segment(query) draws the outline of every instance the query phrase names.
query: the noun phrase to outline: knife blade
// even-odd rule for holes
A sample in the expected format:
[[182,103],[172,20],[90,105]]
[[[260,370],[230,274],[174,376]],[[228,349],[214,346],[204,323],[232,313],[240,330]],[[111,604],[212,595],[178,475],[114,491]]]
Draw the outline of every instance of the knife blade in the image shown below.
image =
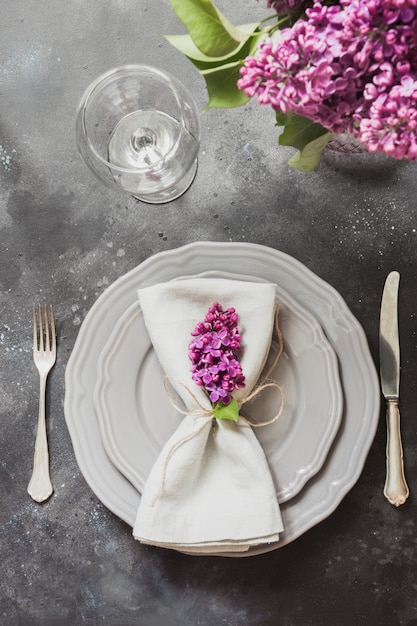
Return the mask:
[[387,444],[386,449],[386,479],[384,489],[384,495],[391,504],[398,507],[405,502],[409,494],[404,472],[403,451],[401,438],[399,400],[400,376],[400,355],[398,321],[398,296],[400,276],[399,272],[393,271],[387,275],[383,291],[380,315],[379,341],[381,389],[386,401]]

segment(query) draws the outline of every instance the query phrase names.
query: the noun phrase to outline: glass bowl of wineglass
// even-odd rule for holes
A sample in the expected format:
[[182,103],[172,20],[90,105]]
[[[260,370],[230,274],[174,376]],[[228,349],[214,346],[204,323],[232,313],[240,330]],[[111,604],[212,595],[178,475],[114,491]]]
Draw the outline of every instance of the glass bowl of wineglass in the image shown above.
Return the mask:
[[107,185],[120,188],[141,201],[156,204],[168,202],[181,196],[193,182],[197,168],[197,158],[200,142],[200,130],[199,113],[192,95],[178,79],[163,70],[145,65],[126,65],[111,70],[96,79],[86,90],[77,109],[76,124],[76,144],[82,159],[94,174]]

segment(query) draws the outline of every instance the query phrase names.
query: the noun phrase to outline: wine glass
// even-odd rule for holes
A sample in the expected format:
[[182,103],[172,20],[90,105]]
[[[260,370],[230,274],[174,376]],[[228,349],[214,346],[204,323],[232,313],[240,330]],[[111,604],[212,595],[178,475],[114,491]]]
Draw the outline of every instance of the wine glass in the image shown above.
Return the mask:
[[122,188],[141,201],[155,204],[168,202],[181,196],[191,185],[197,170],[197,155],[200,143],[200,127],[198,110],[191,94],[179,80],[162,70],[144,65],[125,65],[111,70],[96,79],[86,90],[77,109],[76,126],[76,140],[78,149],[86,165],[106,184]]

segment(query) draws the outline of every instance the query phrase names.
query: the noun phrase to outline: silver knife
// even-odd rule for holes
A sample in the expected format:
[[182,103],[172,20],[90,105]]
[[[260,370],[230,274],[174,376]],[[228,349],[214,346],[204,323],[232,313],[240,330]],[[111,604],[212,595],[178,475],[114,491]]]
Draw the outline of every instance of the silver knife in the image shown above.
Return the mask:
[[404,472],[403,453],[400,428],[399,394],[400,376],[400,355],[398,325],[398,292],[400,275],[397,271],[393,271],[387,276],[383,292],[380,316],[379,348],[380,354],[380,372],[382,392],[386,400],[387,441],[386,454],[386,478],[384,490],[384,494],[390,503],[397,507],[405,502],[409,494],[409,490],[405,478]]

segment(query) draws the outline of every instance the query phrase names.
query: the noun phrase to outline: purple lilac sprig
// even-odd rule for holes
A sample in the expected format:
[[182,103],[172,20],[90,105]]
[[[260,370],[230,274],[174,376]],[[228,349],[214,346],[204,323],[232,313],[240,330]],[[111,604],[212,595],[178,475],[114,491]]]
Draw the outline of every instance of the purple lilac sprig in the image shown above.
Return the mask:
[[231,404],[233,391],[245,387],[245,380],[241,366],[236,357],[241,345],[241,337],[237,326],[239,317],[234,308],[228,308],[225,312],[219,303],[215,302],[209,308],[203,322],[198,323],[191,334],[193,338],[189,345],[189,357],[192,363],[191,369],[192,377],[196,384],[206,390],[212,403],[219,403],[226,405]]
[[[293,112],[320,124],[332,133],[350,132],[364,143],[369,151],[385,153],[397,159],[416,160],[417,154],[417,0],[341,0],[337,3],[315,0],[303,16],[290,28],[284,28],[275,42],[270,39],[261,44],[255,56],[246,58],[238,85],[249,97],[257,95],[260,103],[271,105],[275,110],[285,113]],[[277,9],[294,3],[287,0],[267,3]]]

